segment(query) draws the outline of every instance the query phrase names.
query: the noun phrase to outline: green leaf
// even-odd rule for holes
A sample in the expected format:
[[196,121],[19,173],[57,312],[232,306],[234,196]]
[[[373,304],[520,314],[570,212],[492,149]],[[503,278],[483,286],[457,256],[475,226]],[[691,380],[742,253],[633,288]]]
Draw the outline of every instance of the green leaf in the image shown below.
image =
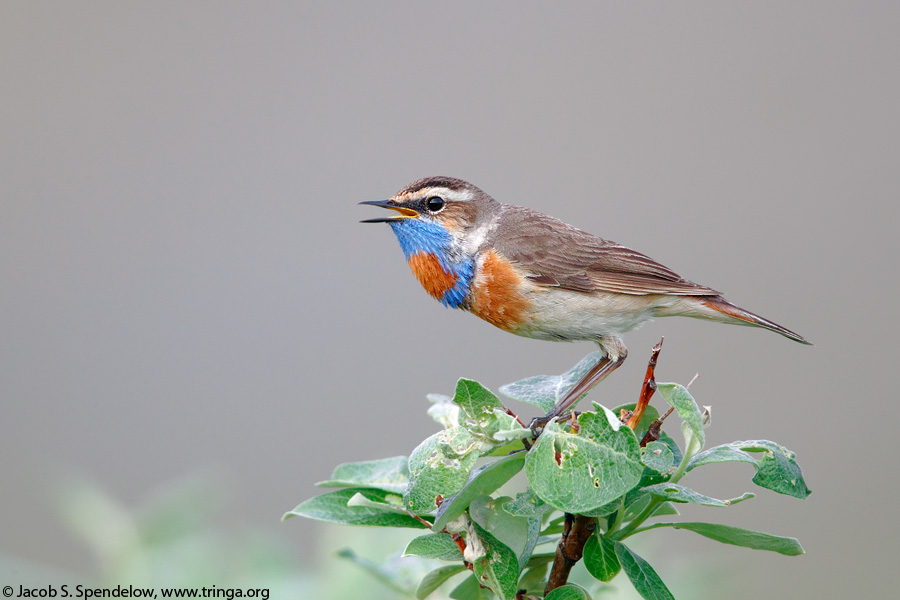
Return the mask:
[[732,505],[747,499],[755,498],[755,494],[748,492],[739,497],[727,500],[720,500],[706,496],[686,487],[677,484],[667,483],[662,483],[643,488],[640,490],[671,502],[699,504],[709,506],[723,507]]
[[688,464],[687,471],[689,471],[696,467],[711,463],[732,462],[747,462],[755,465],[757,461],[751,455],[740,448],[741,441],[717,446],[703,451],[694,456]]
[[788,556],[797,556],[805,553],[798,540],[791,537],[782,537],[757,531],[730,526],[699,522],[682,522],[678,523],[654,523],[653,528],[666,527],[689,530],[719,542],[753,549],[771,551]]
[[410,483],[404,495],[404,500],[411,511],[418,514],[429,513],[440,505],[439,498],[445,498],[458,494],[469,478],[469,474],[479,455],[486,447],[485,443],[461,427],[453,427],[434,434],[421,443],[412,453],[409,458]]
[[[519,573],[519,562],[515,552],[486,530],[477,523],[473,521],[475,532],[484,550],[484,554],[473,561],[473,570],[480,583],[488,587],[502,600],[514,600]],[[467,543],[471,546],[472,540],[467,539]]]
[[433,533],[412,539],[404,551],[403,556],[419,556],[425,558],[430,558],[448,561],[462,561],[463,557],[462,553],[457,545],[453,540],[450,534],[442,533]]
[[625,504],[625,512],[623,516],[623,521],[630,521],[640,514],[647,506],[651,499],[651,494],[645,493],[642,489],[630,492],[626,497]]
[[673,463],[677,465],[682,461],[683,457],[682,451],[675,440],[665,431],[661,431],[659,441],[665,444],[673,454]]
[[434,527],[435,531],[440,531],[451,521],[455,519],[465,511],[473,499],[479,496],[492,493],[506,482],[522,469],[525,459],[525,452],[520,452],[489,463],[474,470],[465,482],[453,496],[446,497],[438,509]]
[[504,510],[503,506],[512,500],[508,497],[494,498],[485,495],[475,498],[469,505],[469,515],[471,519],[511,549],[518,557],[520,569],[526,564],[537,542],[541,524],[540,518],[536,517],[529,518],[514,516]]
[[663,475],[648,467],[645,467],[638,485],[626,495],[626,505],[632,502],[639,489],[648,486],[669,481],[672,475],[671,473]]
[[547,512],[553,510],[553,507],[547,504],[536,495],[531,488],[527,488],[525,492],[518,493],[515,499],[503,505],[505,511],[515,516],[526,517],[541,517]]
[[460,425],[472,431],[480,431],[492,436],[499,428],[495,409],[505,415],[505,410],[501,402],[492,392],[476,381],[462,378],[458,382],[453,400],[461,409],[459,420]]
[[621,566],[615,550],[615,542],[607,537],[595,534],[590,537],[584,547],[583,556],[584,564],[589,573],[598,580],[605,582],[611,581],[621,570]]
[[689,427],[694,437],[699,443],[701,449],[705,443],[705,435],[702,423],[701,411],[692,396],[684,386],[676,383],[657,383],[657,390],[669,404],[675,408],[679,415]]
[[674,455],[667,444],[658,441],[654,441],[647,444],[641,451],[641,459],[644,464],[651,469],[661,474],[665,474],[673,467],[674,461]]
[[495,597],[490,590],[482,587],[479,583],[478,579],[474,574],[465,579],[455,588],[450,593],[450,598],[454,600],[491,600]]
[[[348,488],[316,496],[303,502],[291,511],[285,514],[284,519],[296,516],[300,516],[317,520],[348,525],[422,528],[426,526],[411,516],[398,513],[396,509],[400,506],[401,496],[380,490],[365,488]],[[350,504],[350,500],[358,494],[370,502],[364,506]],[[383,508],[376,507],[378,503],[385,504]]]
[[651,566],[642,558],[629,549],[626,545],[620,542],[614,542],[616,555],[624,571],[640,595],[647,600],[674,600],[674,597]]
[[466,565],[458,564],[460,565],[449,565],[438,568],[426,574],[416,589],[416,596],[417,600],[422,600],[435,591],[449,579],[455,575],[462,572],[467,571]]
[[428,411],[431,416],[450,429],[457,425],[482,442],[481,454],[493,453],[531,435],[530,431],[522,426],[515,417],[509,414],[500,401],[492,392],[476,381],[462,378],[458,382],[454,397],[447,404],[446,397],[433,395],[430,399],[436,404]]
[[553,590],[545,596],[545,600],[591,600],[591,596],[582,587],[572,584],[567,584]]
[[381,511],[391,511],[402,515],[409,516],[409,512],[401,505],[394,502],[397,496],[393,495],[387,497],[388,503],[378,500],[371,500],[362,494],[357,492],[347,500],[347,506],[352,508],[356,507],[371,508]]
[[[739,441],[711,448],[698,454],[690,461],[687,470],[710,463],[725,462],[745,462],[753,465],[758,470],[751,481],[761,487],[783,494],[802,499],[806,498],[811,492],[805,483],[801,469],[795,459],[795,453],[778,444],[767,440],[752,440],[750,441]],[[760,460],[755,460],[751,453],[764,453]]]
[[600,352],[593,352],[585,357],[576,365],[564,374],[555,376],[542,375],[530,377],[500,387],[500,392],[508,397],[538,406],[545,412],[550,411],[557,402],[563,398],[566,394],[604,355]]
[[340,464],[335,469],[330,480],[321,482],[315,485],[322,487],[371,487],[395,493],[402,493],[406,488],[409,482],[408,459],[404,456],[383,459]]
[[578,416],[579,432],[575,434],[562,431],[556,422],[549,422],[526,458],[526,474],[535,493],[547,503],[564,512],[584,513],[616,500],[639,482],[643,470],[638,442],[630,429],[622,425],[612,413],[604,409],[603,413],[584,412]]

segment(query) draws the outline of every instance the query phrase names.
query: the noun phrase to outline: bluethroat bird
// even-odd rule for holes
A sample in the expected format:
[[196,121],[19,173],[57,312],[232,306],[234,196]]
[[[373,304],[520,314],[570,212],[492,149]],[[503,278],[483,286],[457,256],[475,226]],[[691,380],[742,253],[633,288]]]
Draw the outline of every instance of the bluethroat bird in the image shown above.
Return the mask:
[[410,269],[428,293],[447,307],[463,309],[508,332],[527,337],[555,341],[596,341],[604,355],[543,418],[534,420],[539,426],[563,414],[596,384],[622,364],[627,354],[622,335],[656,316],[686,316],[724,323],[761,327],[808,345],[803,337],[771,321],[729,303],[717,290],[688,281],[653,259],[617,243],[594,236],[547,215],[528,208],[501,203],[467,181],[448,177],[425,177],[406,186],[388,200],[361,202],[395,211],[396,215],[362,221],[368,223],[388,223],[397,237]]

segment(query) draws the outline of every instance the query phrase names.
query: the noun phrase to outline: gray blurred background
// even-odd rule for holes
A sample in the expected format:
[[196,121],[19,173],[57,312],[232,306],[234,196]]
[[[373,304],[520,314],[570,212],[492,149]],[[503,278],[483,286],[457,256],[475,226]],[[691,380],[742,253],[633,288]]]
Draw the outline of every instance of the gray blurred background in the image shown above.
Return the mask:
[[[493,387],[528,375],[562,372],[594,348],[521,339],[430,300],[410,274],[389,228],[357,222],[381,214],[356,202],[384,199],[413,179],[438,173],[468,179],[502,201],[527,205],[651,255],[688,278],[724,291],[730,300],[807,336],[817,347],[805,347],[768,332],[682,319],[659,320],[629,335],[630,361],[591,395],[609,406],[636,400],[650,347],[666,335],[657,378],[685,382],[700,371],[692,390],[700,403],[714,406],[710,445],[755,437],[775,440],[795,450],[813,494],[806,502],[761,491],[757,499],[726,509],[683,510],[683,514],[800,538],[808,553],[796,559],[720,545],[681,531],[659,535],[654,564],[667,581],[683,562],[721,565],[719,598],[875,597],[896,587],[898,464],[891,449],[899,413],[893,383],[897,354],[897,227],[900,4],[895,2],[617,3],[234,3],[4,2],[0,8],[0,487],[0,554],[16,563],[88,575],[98,566],[64,520],[68,481],[89,482],[130,510],[180,481],[212,477],[226,507],[210,524],[224,533],[249,528],[279,538],[300,569],[314,555],[324,530],[313,522],[278,521],[341,462],[406,454],[437,427],[425,414],[427,392],[449,393],[461,375]],[[727,465],[699,469],[685,484],[720,498],[751,490],[749,466]],[[509,404],[529,418],[531,407]]]

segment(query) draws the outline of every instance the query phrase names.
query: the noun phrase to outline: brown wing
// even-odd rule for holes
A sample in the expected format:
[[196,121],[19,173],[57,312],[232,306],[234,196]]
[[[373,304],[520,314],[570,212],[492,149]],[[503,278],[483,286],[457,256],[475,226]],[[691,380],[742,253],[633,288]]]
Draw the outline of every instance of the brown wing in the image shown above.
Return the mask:
[[605,291],[637,295],[658,294],[718,296],[720,292],[684,279],[670,269],[640,253],[577,229],[545,214],[522,207],[503,205],[493,242],[494,248],[505,257],[529,272],[529,278],[541,285],[558,287],[579,292]]

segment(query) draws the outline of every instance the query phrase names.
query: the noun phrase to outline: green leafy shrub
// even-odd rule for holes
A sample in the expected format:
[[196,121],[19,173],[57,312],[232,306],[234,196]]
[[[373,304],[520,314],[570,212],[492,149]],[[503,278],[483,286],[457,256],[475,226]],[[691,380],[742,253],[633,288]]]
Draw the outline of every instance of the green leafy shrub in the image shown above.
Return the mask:
[[[649,405],[634,429],[625,426],[634,404],[608,409],[598,404],[566,420],[548,423],[537,437],[503,406],[498,397],[475,380],[460,379],[453,397],[431,395],[430,415],[443,426],[406,456],[339,465],[323,487],[341,488],[305,501],[287,514],[347,525],[420,528],[431,531],[410,541],[403,555],[449,562],[427,574],[414,590],[391,581],[391,572],[344,552],[391,586],[422,600],[455,576],[469,572],[449,594],[455,600],[538,598],[549,600],[581,600],[590,598],[588,590],[567,581],[569,570],[580,559],[593,578],[607,583],[623,571],[642,598],[658,600],[674,597],[653,568],[627,545],[634,534],[665,527],[688,530],[719,542],[792,556],[804,553],[796,539],[713,523],[665,520],[679,514],[674,505],[684,503],[724,507],[755,497],[752,493],[725,500],[709,497],[680,484],[690,470],[715,462],[746,462],[755,468],[753,484],[801,499],[810,493],[792,452],[771,441],[739,441],[704,450],[708,412],[701,410],[685,386],[672,383],[655,383],[655,388],[682,420],[682,446],[660,428],[659,412]],[[503,395],[549,410],[599,357],[594,352],[562,376],[535,376],[500,388]],[[528,485],[513,491],[507,483],[523,469]]]

